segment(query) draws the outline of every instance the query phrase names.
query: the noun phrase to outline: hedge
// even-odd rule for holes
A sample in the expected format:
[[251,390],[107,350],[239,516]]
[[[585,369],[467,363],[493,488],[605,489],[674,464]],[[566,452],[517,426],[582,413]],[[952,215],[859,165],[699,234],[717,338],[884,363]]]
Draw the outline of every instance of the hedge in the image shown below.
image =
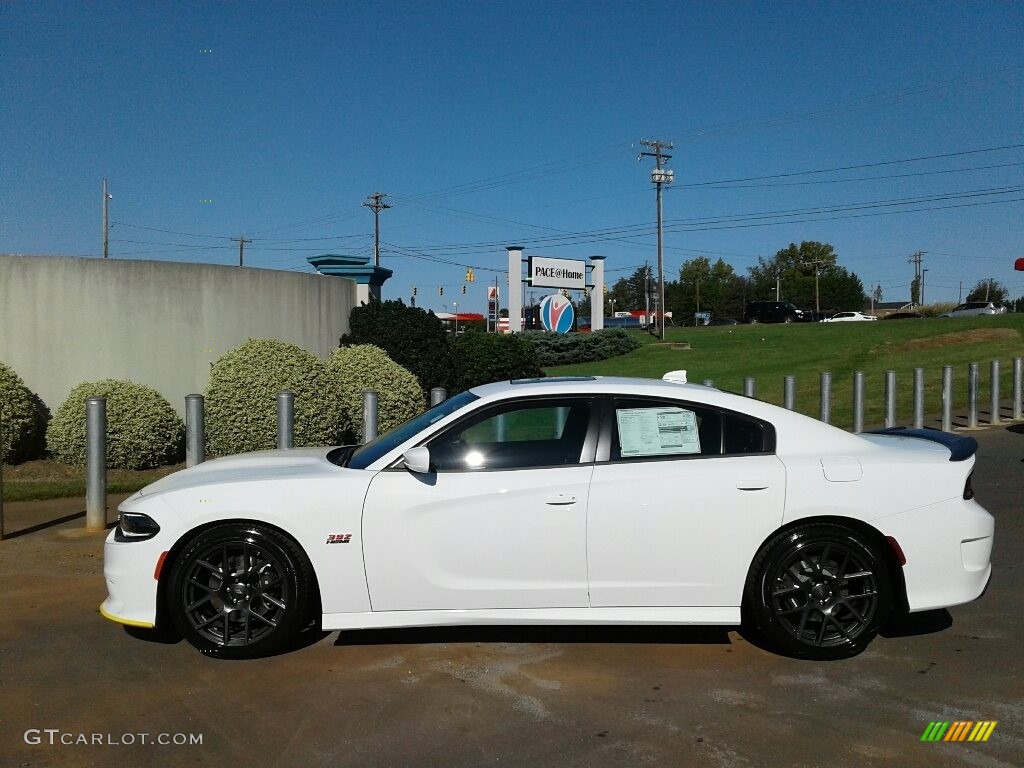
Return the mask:
[[37,396],[27,388],[22,380],[13,369],[0,362],[0,463],[15,463],[40,457],[45,452],[45,436],[46,424],[49,414],[45,406]]
[[418,379],[410,372],[395,362],[379,347],[367,344],[340,348],[332,352],[326,363],[331,382],[331,396],[340,401],[338,430],[341,442],[362,442],[363,390],[375,390],[378,395],[378,431],[383,433],[421,413],[425,408],[425,398]]
[[145,469],[178,462],[184,457],[184,424],[166,399],[154,388],[127,380],[106,379],[101,381],[81,383],[74,388],[54,416],[47,431],[47,442],[50,451],[57,460],[82,467],[85,463],[86,441],[86,398],[100,396],[106,398],[107,424],[107,466],[111,468],[132,469]]
[[544,373],[538,361],[536,346],[519,335],[468,333],[457,337],[453,345],[455,363],[449,395],[483,384],[497,381],[524,378],[543,377]]
[[206,424],[208,449],[214,456],[275,448],[277,437],[276,419],[277,395],[282,389],[295,392],[295,446],[328,445],[337,442],[337,426],[340,420],[338,403],[330,396],[330,379],[325,361],[296,345],[274,339],[255,339],[247,342],[224,354],[213,364],[206,394]]
[[542,367],[597,361],[625,354],[638,348],[641,344],[633,335],[621,328],[615,328],[586,333],[560,334],[545,332],[527,332],[522,337],[534,345],[539,363]]

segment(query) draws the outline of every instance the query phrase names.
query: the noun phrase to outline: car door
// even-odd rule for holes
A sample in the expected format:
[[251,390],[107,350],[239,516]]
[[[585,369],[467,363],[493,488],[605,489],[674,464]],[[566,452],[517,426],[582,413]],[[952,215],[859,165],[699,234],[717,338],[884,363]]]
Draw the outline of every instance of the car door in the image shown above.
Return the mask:
[[417,475],[400,465],[378,473],[368,489],[363,516],[363,545],[371,604],[373,611],[587,607],[586,514],[598,428],[597,406],[593,398],[563,397],[508,402],[478,409],[424,444],[431,453],[431,472]]
[[588,529],[589,578],[591,606],[738,606],[750,561],[765,538],[782,523],[785,488],[785,467],[774,454],[774,430],[769,423],[739,414],[675,400],[640,398],[616,398],[608,413],[592,481]]

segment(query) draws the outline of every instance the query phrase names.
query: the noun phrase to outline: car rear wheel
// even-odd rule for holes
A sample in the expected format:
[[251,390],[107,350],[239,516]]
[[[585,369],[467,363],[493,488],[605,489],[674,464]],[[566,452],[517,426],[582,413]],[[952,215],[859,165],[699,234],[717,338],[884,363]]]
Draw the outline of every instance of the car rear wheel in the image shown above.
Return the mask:
[[876,635],[891,610],[892,592],[885,562],[871,542],[852,530],[834,524],[808,524],[780,534],[763,547],[752,565],[745,595],[745,610],[757,633],[774,649],[791,656],[826,660],[846,658],[860,653]]
[[278,650],[294,637],[309,618],[315,582],[308,559],[296,543],[274,529],[252,524],[228,524],[202,531],[190,541],[176,560],[170,576],[168,595],[168,611],[175,627],[187,641],[205,653],[223,658],[238,659],[265,656]]

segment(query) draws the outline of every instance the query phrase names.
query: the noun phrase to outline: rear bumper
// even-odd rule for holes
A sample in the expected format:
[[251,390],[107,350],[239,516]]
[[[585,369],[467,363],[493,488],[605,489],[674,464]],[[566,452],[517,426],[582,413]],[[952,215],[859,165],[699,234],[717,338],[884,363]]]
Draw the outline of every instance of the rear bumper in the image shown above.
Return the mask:
[[940,503],[884,518],[875,522],[883,534],[894,537],[903,549],[907,562],[903,569],[909,610],[913,612],[949,607],[975,600],[983,594],[991,577],[992,571],[990,559],[994,537],[994,518],[974,500],[951,499]]

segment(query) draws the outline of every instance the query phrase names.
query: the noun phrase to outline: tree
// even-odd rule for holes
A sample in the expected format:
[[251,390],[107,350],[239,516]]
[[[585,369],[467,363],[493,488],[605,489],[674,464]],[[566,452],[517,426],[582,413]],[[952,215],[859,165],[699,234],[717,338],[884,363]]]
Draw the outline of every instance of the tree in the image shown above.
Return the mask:
[[916,306],[920,303],[920,278],[916,277],[911,281],[910,291],[911,305]]
[[[616,311],[643,310],[645,305],[645,293],[647,282],[647,266],[641,266],[630,277],[618,279],[605,297],[607,311],[610,311],[611,302],[613,298]],[[651,278],[652,290],[656,282],[656,278]]]
[[1004,305],[1009,297],[1009,291],[998,281],[991,278],[979,280],[967,295],[966,301],[988,301],[997,306]]
[[[861,310],[866,299],[863,284],[857,275],[840,266],[834,248],[829,244],[812,241],[804,241],[798,246],[794,243],[779,251],[769,260],[760,258],[758,264],[750,269],[750,300],[775,299],[776,279],[781,283],[780,299],[788,300],[801,307],[814,307],[818,302],[823,310]],[[817,268],[817,303],[815,272]]]
[[713,317],[742,317],[745,286],[731,265],[719,258],[713,265],[707,257],[701,256],[684,262],[680,270],[679,281],[668,286],[666,302],[678,321],[690,319],[695,312],[710,312]]
[[876,285],[872,293],[873,299],[876,304],[881,302],[883,299],[883,293],[882,289],[880,285]]

